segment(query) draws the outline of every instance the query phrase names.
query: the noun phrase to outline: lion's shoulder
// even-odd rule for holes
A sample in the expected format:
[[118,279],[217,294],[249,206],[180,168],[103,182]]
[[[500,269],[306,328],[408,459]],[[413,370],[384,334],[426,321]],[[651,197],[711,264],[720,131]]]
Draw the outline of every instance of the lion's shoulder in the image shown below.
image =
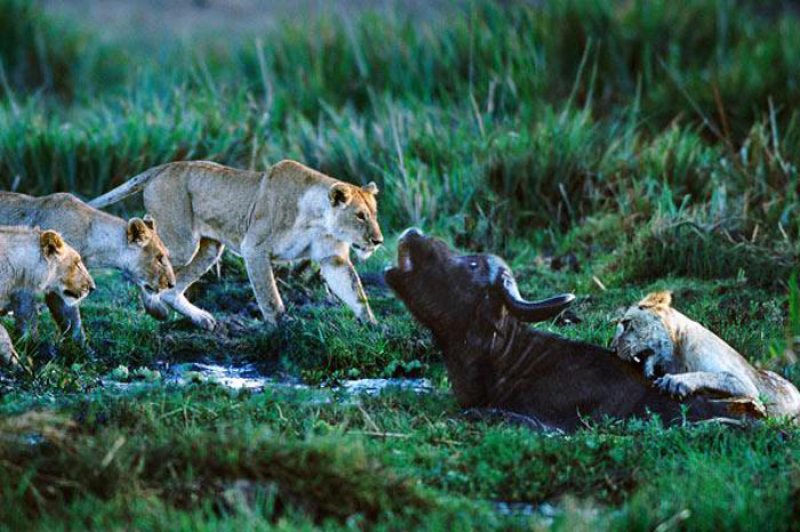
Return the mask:
[[311,168],[297,161],[287,159],[279,162],[270,167],[268,174],[270,180],[274,182],[278,182],[284,185],[290,184],[308,187],[323,185],[329,186],[335,183],[344,183],[321,172]]
[[7,296],[23,281],[31,277],[31,272],[38,264],[41,257],[41,248],[40,243],[41,231],[37,228],[33,228],[21,226],[0,226],[0,296]]

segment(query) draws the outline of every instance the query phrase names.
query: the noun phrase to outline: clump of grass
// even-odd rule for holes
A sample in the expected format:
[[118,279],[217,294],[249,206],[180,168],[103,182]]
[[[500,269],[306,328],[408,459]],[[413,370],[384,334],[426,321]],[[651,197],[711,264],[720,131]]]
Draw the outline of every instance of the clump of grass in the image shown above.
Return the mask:
[[358,323],[341,304],[317,306],[295,309],[294,315],[266,340],[269,347],[260,349],[260,353],[271,352],[288,366],[299,367],[305,379],[314,382],[371,376],[391,377],[398,376],[415,376],[422,372],[429,362],[436,357],[429,337],[395,303],[373,298],[373,309],[381,316],[379,326]]
[[611,267],[620,270],[625,279],[638,282],[649,281],[668,276],[683,276],[705,279],[743,278],[757,286],[776,288],[783,286],[787,281],[800,256],[796,246],[782,241],[756,241],[757,232],[745,233],[736,224],[723,219],[715,223],[704,223],[702,218],[687,216],[671,216],[657,219],[640,230],[635,238],[621,251],[618,262]]
[[486,180],[498,196],[509,203],[505,223],[519,228],[554,225],[558,227],[566,227],[576,222],[585,215],[588,206],[596,204],[599,182],[602,178],[600,165],[604,157],[608,156],[608,144],[601,140],[601,135],[588,110],[572,112],[568,109],[558,114],[550,110],[543,115],[530,133],[511,137],[511,149],[499,143],[495,146],[496,152],[488,164]]

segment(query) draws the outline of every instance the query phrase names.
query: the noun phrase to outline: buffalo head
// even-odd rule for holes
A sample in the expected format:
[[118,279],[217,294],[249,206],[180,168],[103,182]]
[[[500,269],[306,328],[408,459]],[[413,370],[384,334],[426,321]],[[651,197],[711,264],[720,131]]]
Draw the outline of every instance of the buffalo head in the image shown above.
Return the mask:
[[517,284],[509,266],[499,257],[487,254],[461,255],[454,253],[443,241],[425,236],[418,230],[413,228],[405,231],[399,240],[397,266],[387,270],[385,276],[387,283],[399,296],[418,320],[432,330],[437,339],[441,341],[456,336],[460,337],[479,320],[483,322],[495,322],[501,319],[505,311],[522,322],[538,322],[553,318],[568,306],[574,299],[573,294],[564,294],[540,301],[528,301],[521,296]]

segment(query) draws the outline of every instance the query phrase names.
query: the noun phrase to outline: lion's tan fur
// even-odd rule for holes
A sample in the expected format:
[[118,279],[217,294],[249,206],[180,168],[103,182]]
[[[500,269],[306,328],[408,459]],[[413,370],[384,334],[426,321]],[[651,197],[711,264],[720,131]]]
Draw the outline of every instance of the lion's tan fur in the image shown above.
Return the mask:
[[726,395],[744,396],[763,402],[767,415],[796,417],[800,412],[800,392],[790,383],[773,372],[756,369],[739,353],[717,335],[672,307],[672,298],[670,292],[656,292],[648,295],[625,312],[611,346],[621,358],[635,361],[641,358],[647,378],[656,378],[660,374],[665,375],[656,382],[668,391],[682,395],[704,392]]
[[[364,292],[349,258],[351,245],[365,258],[383,241],[377,219],[376,187],[372,184],[360,187],[337,180],[293,161],[282,161],[265,172],[240,170],[205,161],[169,163],[149,170],[91,202],[93,206],[102,207],[141,191],[147,212],[158,220],[161,236],[171,251],[178,279],[177,286],[161,298],[176,310],[188,316],[199,326],[210,328],[214,326],[213,316],[186,301],[183,292],[217,261],[224,247],[244,257],[249,276],[264,318],[271,322],[284,310],[271,268],[271,262],[308,258],[321,263],[323,276],[336,294],[362,318],[373,320]],[[163,313],[153,304],[156,313]]]
[[[65,242],[57,232],[19,227],[0,226],[0,312],[18,311],[16,304],[22,294],[38,295],[47,292],[59,293],[70,305],[75,305],[94,288],[94,283],[77,252]],[[0,338],[0,354],[7,362],[12,362],[17,358],[13,348],[5,349],[11,345],[4,330],[3,338]]]
[[126,272],[137,284],[150,286],[154,291],[166,289],[174,282],[174,274],[169,259],[169,251],[160,238],[152,223],[135,218],[128,222],[90,206],[71,194],[59,193],[38,197],[9,192],[0,192],[0,225],[19,225],[57,230],[70,245],[79,252],[88,268],[113,268]]

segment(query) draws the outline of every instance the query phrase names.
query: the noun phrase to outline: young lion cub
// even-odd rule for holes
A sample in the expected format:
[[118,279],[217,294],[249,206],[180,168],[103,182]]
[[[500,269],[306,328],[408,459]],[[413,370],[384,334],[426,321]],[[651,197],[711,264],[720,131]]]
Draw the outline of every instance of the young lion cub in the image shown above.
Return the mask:
[[[171,252],[176,271],[176,286],[162,294],[159,298],[200,327],[214,329],[215,321],[211,314],[191,304],[184,295],[187,288],[211,268],[226,247],[243,257],[251,284],[264,319],[272,323],[285,309],[273,275],[272,262],[309,258],[320,263],[322,275],[334,293],[350,307],[360,319],[375,322],[359,278],[349,258],[350,246],[363,258],[368,257],[384,240],[377,220],[376,187],[374,183],[359,187],[332,178],[293,161],[281,161],[265,172],[243,171],[204,161],[169,163],[146,171],[89,203],[95,207],[102,208],[142,190],[146,210],[159,221],[161,236]],[[157,317],[166,317],[167,311],[163,304],[161,309],[147,309]]]
[[654,379],[657,386],[665,391],[682,397],[700,392],[722,395],[728,397],[747,397],[763,405],[767,416],[789,416],[795,418],[800,414],[800,392],[789,382],[772,372],[753,368],[740,354],[715,334],[671,307],[671,294],[667,292],[650,293],[637,304],[628,309],[619,323],[611,347],[620,358],[642,365],[647,378]]
[[[28,313],[36,310],[32,308],[25,308],[32,300],[31,296],[45,292],[57,293],[69,305],[76,305],[89,293],[96,288],[92,278],[86,269],[79,254],[65,242],[57,232],[17,227],[0,226],[0,315],[10,310],[16,313]],[[0,324],[0,355],[8,364],[18,364],[18,357],[4,328]]]

